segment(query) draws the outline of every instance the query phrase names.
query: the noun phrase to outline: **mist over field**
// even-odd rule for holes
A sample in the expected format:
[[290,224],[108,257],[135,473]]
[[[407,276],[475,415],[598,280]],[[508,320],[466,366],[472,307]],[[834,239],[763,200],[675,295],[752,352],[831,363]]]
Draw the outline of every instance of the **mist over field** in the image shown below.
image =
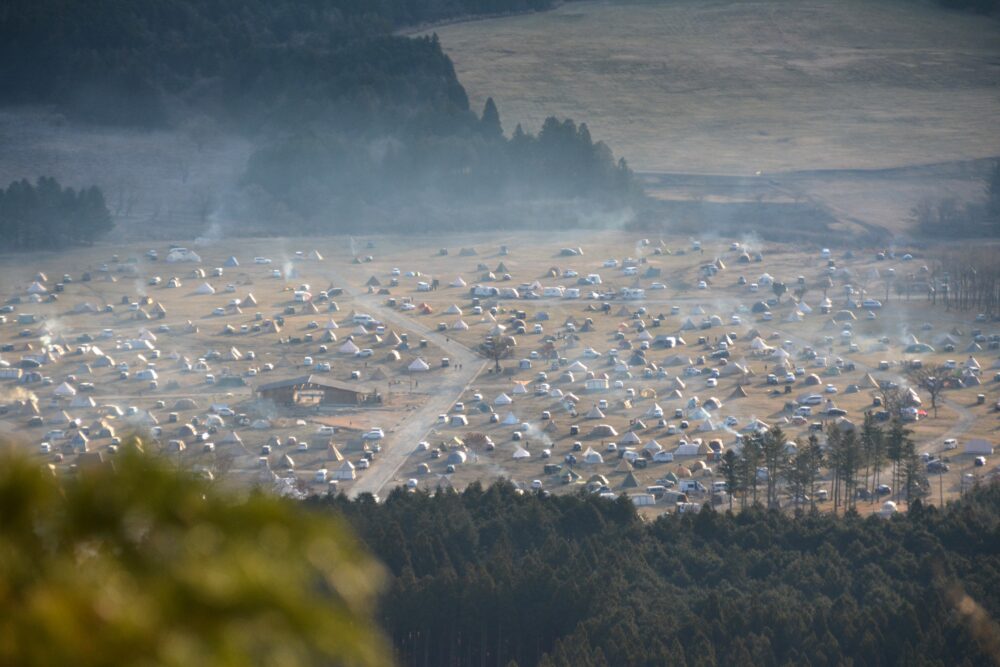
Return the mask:
[[0,0],[0,664],[21,666],[544,667],[1000,666],[1000,0]]

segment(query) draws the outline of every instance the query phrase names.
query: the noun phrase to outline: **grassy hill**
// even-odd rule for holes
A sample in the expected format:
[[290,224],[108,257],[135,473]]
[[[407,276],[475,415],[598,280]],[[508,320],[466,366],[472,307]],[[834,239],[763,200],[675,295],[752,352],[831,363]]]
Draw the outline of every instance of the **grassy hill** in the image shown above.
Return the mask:
[[988,157],[1000,154],[1000,135],[995,131],[1000,112],[1000,23],[980,16],[946,11],[921,2],[845,0],[761,0],[745,2],[679,0],[668,2],[573,2],[547,13],[516,16],[442,26],[435,29],[476,107],[488,93],[496,100],[508,127],[518,122],[535,129],[549,113],[586,119],[594,134],[603,138],[637,170],[737,174],[808,169],[872,169]]

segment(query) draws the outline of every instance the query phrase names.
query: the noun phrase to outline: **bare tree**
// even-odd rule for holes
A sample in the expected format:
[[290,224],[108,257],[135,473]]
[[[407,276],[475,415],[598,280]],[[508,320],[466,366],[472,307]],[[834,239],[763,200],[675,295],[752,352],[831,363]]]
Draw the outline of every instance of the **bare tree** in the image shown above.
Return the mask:
[[904,406],[906,398],[906,393],[900,386],[893,384],[885,383],[875,390],[875,395],[880,398],[884,410],[889,413],[890,417],[894,419],[898,418],[900,411]]
[[479,347],[480,353],[487,358],[493,360],[495,364],[495,372],[501,371],[500,360],[510,356],[516,346],[516,342],[514,338],[510,336],[494,336],[490,335]]
[[946,387],[952,371],[942,365],[931,367],[926,366],[912,367],[907,371],[907,376],[912,384],[924,390],[931,399],[931,406],[934,412],[934,418],[938,417],[938,399],[941,393]]

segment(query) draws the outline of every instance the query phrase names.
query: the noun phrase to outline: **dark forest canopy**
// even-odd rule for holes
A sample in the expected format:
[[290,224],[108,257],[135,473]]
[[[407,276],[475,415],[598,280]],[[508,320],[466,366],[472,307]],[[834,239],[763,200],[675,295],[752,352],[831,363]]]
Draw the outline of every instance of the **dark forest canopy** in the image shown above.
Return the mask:
[[113,223],[100,188],[92,187],[78,191],[68,187],[64,188],[52,177],[40,177],[34,185],[26,180],[16,181],[0,191],[0,250],[26,250],[58,248],[76,244],[92,242],[100,238],[113,228]]
[[995,658],[1000,642],[996,619],[1000,614],[1000,485],[981,488],[942,511],[914,501],[908,514],[888,519],[808,513],[793,517],[755,507],[735,515],[706,510],[696,515],[668,515],[646,524],[626,498],[610,501],[588,496],[519,495],[508,482],[484,488],[475,483],[461,494],[446,492],[434,496],[397,490],[381,505],[365,497],[351,503],[342,497],[313,502],[346,515],[360,537],[391,571],[390,589],[382,600],[380,618],[404,665],[499,665],[580,667],[650,665],[987,665]]
[[148,127],[180,125],[186,117],[211,117],[218,127],[236,128],[258,146],[242,176],[245,191],[260,217],[278,224],[283,232],[299,230],[347,231],[366,210],[389,211],[424,201],[456,206],[504,204],[509,201],[574,199],[607,207],[619,207],[638,193],[630,171],[603,143],[593,141],[585,125],[550,119],[535,137],[517,130],[504,137],[500,112],[490,99],[482,115],[470,109],[466,94],[436,37],[405,37],[393,33],[395,27],[463,15],[545,9],[549,0],[232,0],[214,3],[197,0],[99,0],[83,3],[66,0],[10,0],[0,10],[0,99],[5,103],[41,103],[54,105],[70,116],[103,123]]

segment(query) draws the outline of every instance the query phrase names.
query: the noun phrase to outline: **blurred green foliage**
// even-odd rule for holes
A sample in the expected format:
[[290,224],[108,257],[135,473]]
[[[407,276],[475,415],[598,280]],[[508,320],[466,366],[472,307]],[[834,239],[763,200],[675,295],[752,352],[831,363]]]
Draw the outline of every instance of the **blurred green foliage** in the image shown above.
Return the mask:
[[325,513],[306,511],[301,505],[260,494],[237,498],[140,455],[122,453],[113,466],[102,466],[60,479],[48,470],[14,456],[0,456],[0,665],[173,665],[189,667],[200,665],[383,665],[391,663],[388,647],[372,617],[376,596],[384,579],[381,567],[363,550],[340,520]]

